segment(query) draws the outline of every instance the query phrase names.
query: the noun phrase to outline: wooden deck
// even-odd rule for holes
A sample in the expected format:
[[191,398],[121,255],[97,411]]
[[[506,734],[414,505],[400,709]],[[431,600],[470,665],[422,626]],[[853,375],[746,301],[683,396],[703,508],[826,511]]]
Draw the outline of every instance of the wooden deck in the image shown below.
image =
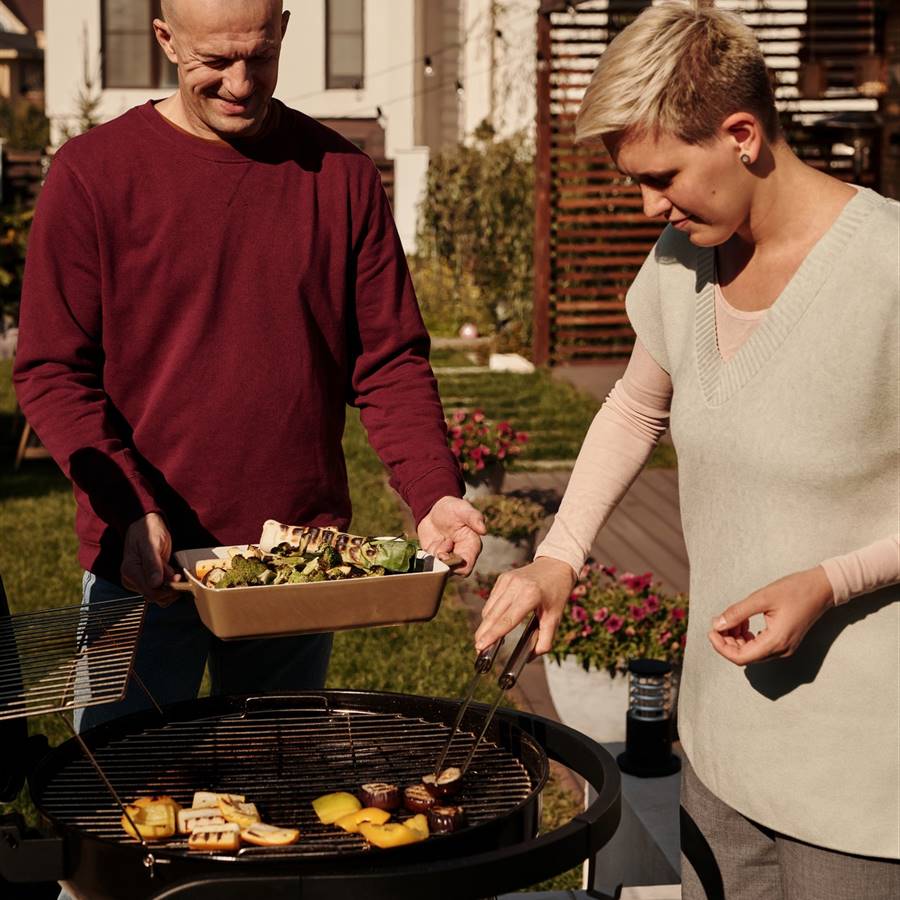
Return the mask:
[[[678,494],[677,471],[673,469],[647,469],[642,472],[601,531],[592,548],[592,554],[597,561],[637,574],[651,571],[666,591],[687,592],[689,583],[687,553],[682,534]],[[569,478],[569,471],[508,473],[504,481],[503,491],[530,491],[547,498],[553,495],[561,499]]]

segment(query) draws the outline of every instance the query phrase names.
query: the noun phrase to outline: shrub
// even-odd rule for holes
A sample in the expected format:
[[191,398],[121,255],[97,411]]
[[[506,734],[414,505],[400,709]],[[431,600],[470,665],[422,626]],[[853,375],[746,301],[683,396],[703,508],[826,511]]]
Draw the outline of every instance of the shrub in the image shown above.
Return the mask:
[[17,318],[28,235],[33,217],[33,210],[0,213],[0,314],[4,318],[11,317],[14,322]]
[[[498,348],[529,352],[532,329],[534,151],[525,133],[497,141],[488,125],[480,127],[471,146],[461,145],[433,157],[429,166],[425,195],[420,212],[417,256],[413,261],[413,270],[421,273],[417,288],[424,318],[454,334],[463,321],[485,322],[498,334]],[[421,275],[432,271],[443,274],[441,278]],[[461,308],[457,313],[452,309],[459,301]]]
[[473,498],[472,504],[483,513],[489,534],[515,541],[532,536],[537,530],[545,516],[545,509],[539,504],[526,498],[501,494],[492,494]]

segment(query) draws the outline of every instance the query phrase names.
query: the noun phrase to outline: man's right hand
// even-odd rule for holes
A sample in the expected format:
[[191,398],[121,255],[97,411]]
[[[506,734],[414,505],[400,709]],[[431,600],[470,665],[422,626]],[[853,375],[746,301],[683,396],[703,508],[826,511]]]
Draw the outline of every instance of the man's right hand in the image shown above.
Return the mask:
[[178,599],[179,594],[167,588],[168,583],[174,578],[174,572],[168,562],[172,551],[172,539],[164,520],[158,513],[149,513],[129,526],[125,536],[121,576],[122,584],[127,588],[143,595],[146,599],[164,607]]

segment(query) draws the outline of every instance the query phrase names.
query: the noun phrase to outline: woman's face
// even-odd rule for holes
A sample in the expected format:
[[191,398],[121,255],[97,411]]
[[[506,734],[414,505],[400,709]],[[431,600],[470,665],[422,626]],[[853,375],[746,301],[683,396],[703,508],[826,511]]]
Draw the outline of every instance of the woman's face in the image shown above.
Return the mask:
[[753,182],[739,158],[741,148],[731,136],[725,134],[701,145],[689,144],[668,133],[629,138],[627,134],[605,136],[604,143],[618,169],[641,188],[644,213],[651,218],[661,218],[687,234],[693,245],[709,247],[722,244],[744,225],[749,216]]

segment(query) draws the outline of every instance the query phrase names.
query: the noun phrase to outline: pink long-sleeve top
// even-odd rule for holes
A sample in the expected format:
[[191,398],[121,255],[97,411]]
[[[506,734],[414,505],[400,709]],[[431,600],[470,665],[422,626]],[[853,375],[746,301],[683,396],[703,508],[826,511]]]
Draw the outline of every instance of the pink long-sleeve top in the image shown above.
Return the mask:
[[[550,532],[538,548],[536,556],[546,556],[564,560],[578,573],[586,558],[596,535],[642,469],[657,442],[667,430],[672,389],[670,377],[638,340],[623,376],[616,384],[593,421],[581,449],[564,498]],[[880,587],[900,581],[900,534],[886,537],[847,554],[823,560],[821,564],[831,584],[836,605]],[[747,312],[732,307],[716,284],[716,329],[719,352],[724,360],[729,360],[765,318],[766,310]]]

